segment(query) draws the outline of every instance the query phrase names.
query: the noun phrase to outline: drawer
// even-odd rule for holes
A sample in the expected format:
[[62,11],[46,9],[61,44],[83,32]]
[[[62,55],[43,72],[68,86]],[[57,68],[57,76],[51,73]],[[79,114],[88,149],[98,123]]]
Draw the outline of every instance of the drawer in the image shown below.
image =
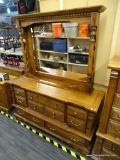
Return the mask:
[[22,106],[27,107],[27,105],[26,98],[19,96],[15,95],[15,104],[18,104]]
[[28,100],[28,107],[33,110],[38,112],[43,113],[44,111],[44,105],[42,104],[36,103],[30,100]]
[[46,128],[54,133],[59,135],[65,138],[68,138],[68,136],[67,132],[62,129],[51,124],[46,122],[45,125]]
[[38,102],[38,95],[35,93],[27,91],[27,98],[36,102]]
[[41,95],[38,95],[38,102],[47,106],[49,105],[49,98],[45,96]]
[[101,152],[100,160],[120,160],[120,156],[116,154],[115,153],[103,148]]
[[60,111],[64,112],[65,104],[62,102],[51,99],[50,100],[50,107]]
[[39,118],[32,115],[28,113],[26,113],[25,118],[29,120],[34,124],[36,124],[40,126],[44,127],[44,121]]
[[64,113],[53,109],[48,107],[45,107],[45,115],[51,118],[55,119],[59,121],[64,122]]
[[78,118],[85,120],[87,119],[87,111],[84,110],[70,105],[68,105],[67,108],[67,114],[75,117]]
[[118,109],[112,108],[111,113],[111,117],[110,115],[111,119],[116,119],[114,120],[120,121],[120,110]]
[[117,92],[120,93],[120,77],[119,79],[117,88]]
[[68,116],[67,119],[67,124],[71,127],[79,131],[84,132],[85,132],[86,128],[86,121],[81,120],[77,118],[71,117],[73,116]]
[[109,133],[115,136],[116,136],[120,137],[120,123],[114,122],[116,121],[109,120],[107,131]]
[[25,117],[25,113],[22,109],[16,108],[15,107],[15,112],[19,115]]
[[120,146],[115,144],[116,143],[113,143],[109,141],[105,140],[103,146],[103,147],[108,149],[112,151],[117,154],[120,154]]
[[14,87],[14,93],[17,95],[25,97],[26,95],[25,94],[25,90],[21,88]]
[[113,106],[114,106],[120,109],[120,94],[117,94],[116,92],[114,99]]
[[69,132],[68,135],[67,139],[68,137],[68,139],[76,144],[80,145],[80,146],[84,147],[85,139],[81,137]]
[[31,122],[40,126],[44,127],[44,121],[28,113],[27,113],[21,109],[19,108],[15,108],[16,113],[22,117],[26,119],[31,121]]

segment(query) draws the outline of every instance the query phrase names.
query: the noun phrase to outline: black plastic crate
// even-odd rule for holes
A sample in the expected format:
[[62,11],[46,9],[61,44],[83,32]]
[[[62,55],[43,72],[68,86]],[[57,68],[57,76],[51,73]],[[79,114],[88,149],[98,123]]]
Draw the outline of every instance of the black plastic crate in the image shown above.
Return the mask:
[[69,55],[71,64],[72,63],[81,64],[88,64],[88,55],[84,55],[72,53],[68,53],[71,55]]
[[41,42],[40,45],[40,49],[43,50],[53,50],[53,46],[52,42]]

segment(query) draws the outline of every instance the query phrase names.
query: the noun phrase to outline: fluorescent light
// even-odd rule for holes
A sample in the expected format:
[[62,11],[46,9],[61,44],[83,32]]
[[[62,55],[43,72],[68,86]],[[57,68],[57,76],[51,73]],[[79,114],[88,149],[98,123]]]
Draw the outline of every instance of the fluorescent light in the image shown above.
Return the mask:
[[0,3],[4,3],[3,0],[0,0]]
[[11,12],[9,8],[7,8],[7,12],[10,13]]

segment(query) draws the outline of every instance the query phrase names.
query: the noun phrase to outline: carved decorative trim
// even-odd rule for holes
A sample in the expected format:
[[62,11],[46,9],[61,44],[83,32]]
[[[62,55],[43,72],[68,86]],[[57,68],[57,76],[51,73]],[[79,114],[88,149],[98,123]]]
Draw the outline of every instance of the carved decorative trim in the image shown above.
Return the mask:
[[37,17],[37,15],[33,17],[28,17],[24,18],[26,17],[22,18],[19,18],[19,21],[24,21],[28,20],[26,21],[31,20],[40,20],[49,19],[47,20],[53,19],[51,20],[55,19],[59,18],[57,19],[64,18],[68,18],[69,17],[70,18],[75,17],[73,18],[77,17],[75,18],[79,17],[78,18],[86,16],[89,17],[91,16],[91,12],[83,12],[81,13],[75,13],[71,14],[73,13],[68,14],[70,13],[67,14],[53,15],[40,16],[38,15]]

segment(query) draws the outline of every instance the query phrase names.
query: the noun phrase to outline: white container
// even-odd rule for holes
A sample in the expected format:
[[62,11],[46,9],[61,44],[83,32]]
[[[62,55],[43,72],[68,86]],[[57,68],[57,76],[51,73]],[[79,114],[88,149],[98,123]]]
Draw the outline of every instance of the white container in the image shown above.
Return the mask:
[[77,37],[78,33],[78,23],[64,23],[61,25],[63,25],[65,33],[65,36],[69,38],[76,37]]

